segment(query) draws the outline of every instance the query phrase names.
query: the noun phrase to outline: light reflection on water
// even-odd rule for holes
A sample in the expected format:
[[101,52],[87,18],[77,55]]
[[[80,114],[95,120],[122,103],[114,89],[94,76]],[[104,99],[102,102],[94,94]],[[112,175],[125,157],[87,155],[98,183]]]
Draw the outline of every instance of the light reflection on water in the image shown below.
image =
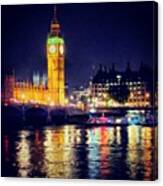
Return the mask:
[[16,142],[16,156],[17,166],[19,167],[18,172],[18,176],[23,177],[27,177],[30,171],[31,164],[30,159],[31,159],[30,146],[30,142],[31,141],[27,140],[27,136],[29,135],[29,132],[24,130],[19,133],[20,139],[20,141]]
[[[15,137],[8,136],[9,142],[4,142],[4,156],[7,151],[8,158],[4,160],[4,170],[11,166],[14,171],[12,176],[29,177],[38,177],[61,178],[85,178],[108,179],[129,179],[152,180],[157,173],[153,162],[156,162],[156,148],[153,147],[155,140],[156,128],[148,127],[144,127],[133,125],[126,127],[103,127],[105,126],[88,128],[71,125],[65,125],[60,127],[45,127],[44,129],[24,130],[18,131]],[[8,148],[10,143],[10,147],[10,154],[6,148]],[[14,138],[13,143],[10,142],[10,138]],[[6,135],[3,139],[6,140]]]

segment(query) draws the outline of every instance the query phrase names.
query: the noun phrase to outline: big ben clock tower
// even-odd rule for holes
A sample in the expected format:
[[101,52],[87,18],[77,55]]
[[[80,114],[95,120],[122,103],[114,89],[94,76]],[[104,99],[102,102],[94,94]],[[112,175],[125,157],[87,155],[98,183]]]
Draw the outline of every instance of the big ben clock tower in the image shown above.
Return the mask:
[[54,7],[54,17],[51,23],[50,33],[48,34],[47,43],[47,57],[48,69],[47,67],[48,73],[48,90],[50,94],[50,97],[55,106],[59,106],[64,105],[65,99],[65,90],[64,71],[64,41],[60,33],[60,25],[57,19],[56,14],[56,7]]

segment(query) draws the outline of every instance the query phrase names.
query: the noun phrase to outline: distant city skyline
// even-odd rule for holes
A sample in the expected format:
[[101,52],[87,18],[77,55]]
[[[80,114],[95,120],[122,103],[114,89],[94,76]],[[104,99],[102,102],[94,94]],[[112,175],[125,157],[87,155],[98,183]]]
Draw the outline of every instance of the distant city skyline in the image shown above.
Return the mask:
[[[66,82],[71,87],[82,85],[87,83],[93,70],[93,66],[98,67],[100,63],[109,67],[114,63],[117,69],[122,71],[125,70],[127,62],[131,62],[131,68],[134,70],[138,70],[141,60],[152,67],[153,61],[153,25],[152,21],[153,2],[142,2],[140,3],[118,3],[74,4],[61,4],[57,5],[57,12],[59,21],[61,25],[61,32],[65,40],[66,50],[66,59],[65,64],[66,78]],[[52,14],[54,5],[14,5],[12,6],[2,6],[2,78],[14,69],[17,77],[24,79],[32,78],[33,72],[39,71],[40,74],[46,72],[47,61],[46,56],[46,41],[50,26],[50,22],[54,16]],[[147,3],[152,5],[150,6],[143,6]]]

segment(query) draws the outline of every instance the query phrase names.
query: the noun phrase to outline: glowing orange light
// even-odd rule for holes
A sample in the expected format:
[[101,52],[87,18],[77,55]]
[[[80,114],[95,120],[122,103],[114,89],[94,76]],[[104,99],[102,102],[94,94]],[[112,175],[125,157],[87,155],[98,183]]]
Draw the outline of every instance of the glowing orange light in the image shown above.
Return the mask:
[[149,95],[151,94],[147,93],[145,94],[146,98],[149,98],[151,96]]

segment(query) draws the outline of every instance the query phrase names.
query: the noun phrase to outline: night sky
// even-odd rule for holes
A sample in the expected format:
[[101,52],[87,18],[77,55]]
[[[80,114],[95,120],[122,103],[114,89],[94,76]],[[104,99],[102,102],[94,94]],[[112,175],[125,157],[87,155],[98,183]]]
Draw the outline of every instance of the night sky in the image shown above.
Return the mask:
[[[152,66],[153,62],[153,20],[153,2],[142,2],[140,3],[115,3],[81,4],[65,4],[57,5],[58,15],[58,19],[61,25],[62,36],[64,37],[66,46],[66,59],[65,63],[66,67],[66,83],[68,83],[71,88],[77,85],[85,85],[93,73],[93,66],[97,67],[101,63],[110,67],[112,63],[115,63],[118,70],[124,70],[128,61],[130,61],[132,69],[137,70],[139,67],[141,61]],[[50,26],[50,23],[53,17],[53,5],[12,5],[10,6],[2,6],[1,16],[2,22],[2,79],[4,78],[5,74],[10,72],[14,69],[17,77],[20,79],[31,79],[34,71],[38,71],[41,73],[46,72],[46,41]]]

